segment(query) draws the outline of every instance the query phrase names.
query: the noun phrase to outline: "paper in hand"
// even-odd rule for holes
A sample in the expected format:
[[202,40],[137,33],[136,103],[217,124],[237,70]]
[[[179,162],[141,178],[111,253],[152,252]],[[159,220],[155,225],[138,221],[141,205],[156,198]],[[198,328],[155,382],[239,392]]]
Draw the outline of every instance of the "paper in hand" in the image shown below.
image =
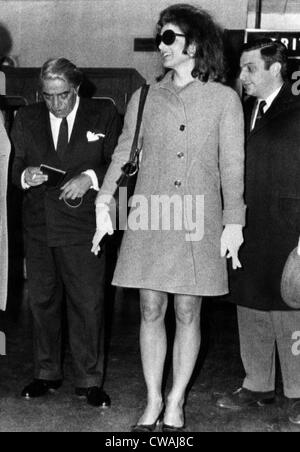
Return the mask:
[[60,169],[43,164],[40,165],[40,171],[41,169],[42,173],[48,176],[48,180],[44,183],[47,185],[53,187],[55,187],[61,184],[66,174],[66,172]]

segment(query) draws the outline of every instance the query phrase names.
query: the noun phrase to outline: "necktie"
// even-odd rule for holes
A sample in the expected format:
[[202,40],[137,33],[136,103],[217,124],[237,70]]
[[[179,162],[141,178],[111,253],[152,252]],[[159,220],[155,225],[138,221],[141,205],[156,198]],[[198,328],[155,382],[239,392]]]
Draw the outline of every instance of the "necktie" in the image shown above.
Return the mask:
[[265,114],[263,109],[266,105],[266,101],[264,100],[263,100],[259,102],[258,111],[257,109],[257,114],[254,126],[255,127],[264,115]]
[[57,146],[56,150],[59,158],[62,159],[67,147],[68,143],[68,126],[67,119],[63,118],[61,122],[58,137]]

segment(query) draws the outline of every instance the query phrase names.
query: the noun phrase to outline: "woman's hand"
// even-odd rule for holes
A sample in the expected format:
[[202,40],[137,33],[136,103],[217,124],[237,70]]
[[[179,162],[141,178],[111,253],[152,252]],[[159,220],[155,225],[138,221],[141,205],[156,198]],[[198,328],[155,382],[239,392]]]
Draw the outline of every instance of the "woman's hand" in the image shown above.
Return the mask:
[[242,266],[238,258],[238,251],[244,240],[243,241],[242,225],[238,224],[227,224],[224,228],[223,232],[221,236],[221,257],[232,258],[232,268],[234,269],[241,268]]
[[97,255],[101,249],[99,245],[103,237],[107,234],[112,235],[114,231],[113,232],[113,227],[109,213],[109,208],[106,204],[102,203],[98,203],[96,206],[96,231],[93,238],[92,243],[92,247],[91,252]]

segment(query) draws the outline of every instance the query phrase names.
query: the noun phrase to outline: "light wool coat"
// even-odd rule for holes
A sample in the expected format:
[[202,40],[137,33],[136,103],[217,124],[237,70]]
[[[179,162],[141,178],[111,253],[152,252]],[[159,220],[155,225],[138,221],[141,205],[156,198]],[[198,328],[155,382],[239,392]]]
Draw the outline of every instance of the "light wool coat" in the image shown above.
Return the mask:
[[[151,86],[146,102],[140,136],[143,146],[141,162],[135,193],[142,196],[130,213],[115,272],[113,284],[125,287],[143,288],[182,294],[213,296],[225,294],[228,290],[226,259],[220,257],[220,241],[223,225],[231,223],[244,224],[245,216],[245,206],[243,201],[244,135],[243,113],[238,95],[230,88],[214,82],[205,83],[196,80],[179,90],[174,87],[170,71],[162,81]],[[101,203],[102,195],[111,195],[116,187],[115,182],[120,174],[120,167],[128,158],[135,128],[140,90],[133,95],[128,107],[123,131],[97,200]],[[168,212],[155,210],[155,195],[175,200],[177,217],[171,216],[170,227],[162,222],[167,220]],[[196,219],[197,231],[194,223]]]
[[0,111],[0,260],[0,309],[5,310],[6,306],[7,290],[8,256],[7,227],[7,206],[6,202],[7,186],[7,177],[8,163],[10,151],[10,143],[5,130],[2,116]]

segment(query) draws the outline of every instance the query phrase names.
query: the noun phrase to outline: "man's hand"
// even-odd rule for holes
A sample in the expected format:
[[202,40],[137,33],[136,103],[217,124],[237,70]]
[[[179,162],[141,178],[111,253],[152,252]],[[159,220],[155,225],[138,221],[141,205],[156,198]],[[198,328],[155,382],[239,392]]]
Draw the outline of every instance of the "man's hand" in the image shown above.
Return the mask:
[[102,203],[98,203],[96,206],[96,231],[93,238],[92,243],[92,247],[91,252],[97,255],[100,250],[100,243],[103,237],[107,234],[112,235],[113,233],[113,227],[109,213],[109,208],[106,204]]
[[24,179],[25,183],[29,185],[31,187],[38,186],[42,184],[48,180],[48,176],[43,174],[39,167],[27,167],[24,173]]
[[234,269],[241,268],[242,266],[238,258],[238,251],[243,241],[242,225],[236,224],[227,224],[224,229],[221,238],[221,257],[232,258],[232,268]]
[[89,190],[92,185],[92,182],[91,177],[85,174],[80,174],[80,175],[73,178],[61,187],[62,192],[60,196],[59,197],[60,201],[62,199],[70,199],[74,200],[77,198],[83,197],[88,190]]

